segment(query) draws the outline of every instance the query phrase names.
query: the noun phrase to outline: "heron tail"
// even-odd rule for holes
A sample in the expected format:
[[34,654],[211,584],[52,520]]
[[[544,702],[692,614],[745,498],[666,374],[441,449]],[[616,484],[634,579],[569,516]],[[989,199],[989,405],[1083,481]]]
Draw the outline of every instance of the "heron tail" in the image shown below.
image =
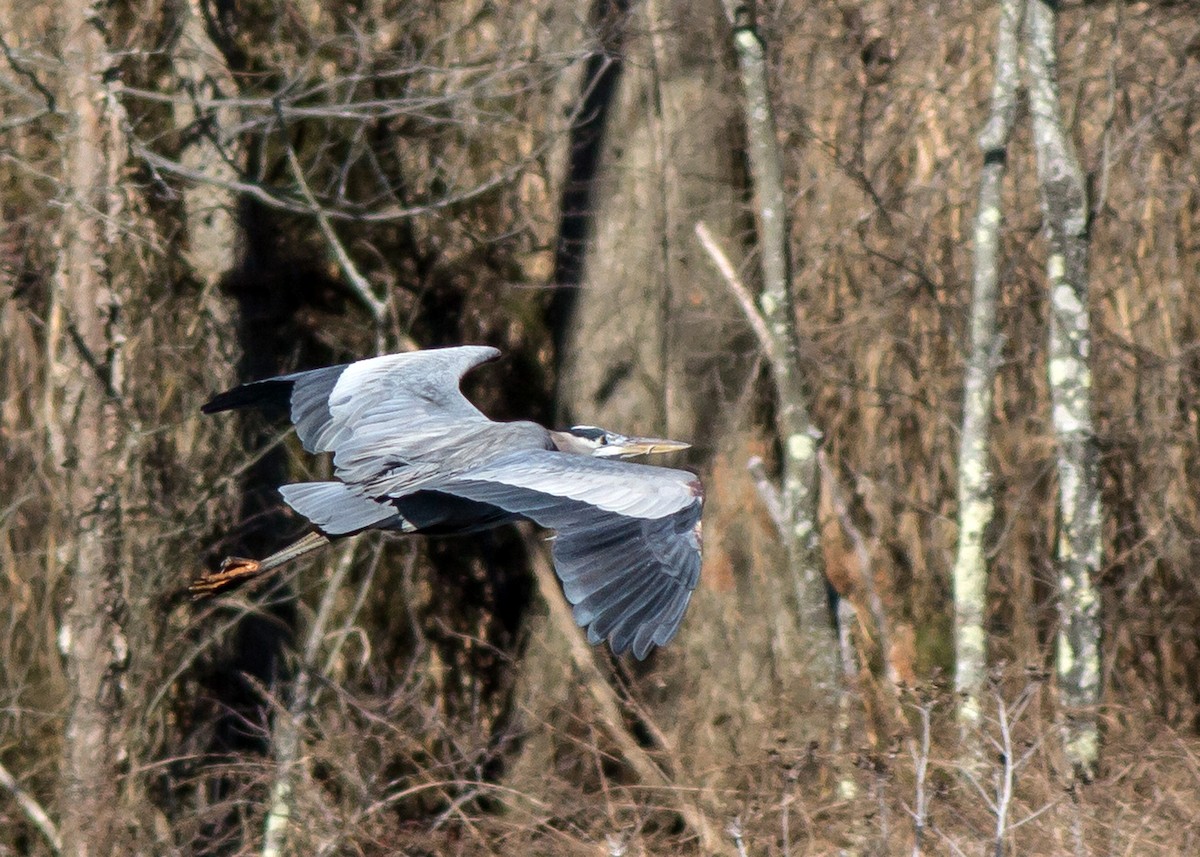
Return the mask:
[[279,490],[288,505],[309,520],[327,535],[345,535],[383,524],[398,517],[397,511],[390,504],[382,503],[357,493],[341,482],[309,482],[282,486]]

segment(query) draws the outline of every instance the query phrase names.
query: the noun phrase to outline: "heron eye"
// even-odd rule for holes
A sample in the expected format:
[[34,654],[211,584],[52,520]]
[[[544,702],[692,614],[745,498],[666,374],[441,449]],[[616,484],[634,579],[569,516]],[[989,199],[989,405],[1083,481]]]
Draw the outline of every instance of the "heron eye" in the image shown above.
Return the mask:
[[599,439],[599,444],[602,445],[607,445],[608,443],[608,439],[607,437],[602,435]]

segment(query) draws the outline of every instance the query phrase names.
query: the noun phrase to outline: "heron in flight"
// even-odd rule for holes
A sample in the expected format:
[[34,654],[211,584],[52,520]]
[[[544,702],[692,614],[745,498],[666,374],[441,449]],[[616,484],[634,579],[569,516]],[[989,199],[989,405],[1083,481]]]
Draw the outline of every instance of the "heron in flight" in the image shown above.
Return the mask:
[[206,574],[191,584],[195,596],[222,591],[327,544],[330,538],[376,529],[425,534],[459,534],[476,532],[518,520],[528,520],[557,533],[553,540],[554,565],[577,622],[593,645],[607,639],[616,655],[630,650],[640,659],[675,636],[700,574],[702,487],[693,473],[623,461],[626,457],[686,449],[689,444],[663,439],[626,436],[587,425],[554,432],[528,421],[500,423],[489,420],[462,395],[459,384],[466,371],[500,356],[497,348],[464,346],[395,354],[248,383],[216,396],[201,408],[205,414],[257,406],[287,407],[304,448],[311,453],[332,452],[335,480],[284,485],[279,489],[286,503],[317,529],[262,561],[228,557],[219,571]]

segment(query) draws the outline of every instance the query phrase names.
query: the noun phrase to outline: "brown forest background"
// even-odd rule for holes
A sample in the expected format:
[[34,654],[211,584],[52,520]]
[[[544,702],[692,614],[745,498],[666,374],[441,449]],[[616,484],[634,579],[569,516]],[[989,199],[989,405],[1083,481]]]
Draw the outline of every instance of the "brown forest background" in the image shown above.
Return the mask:
[[[1089,183],[1094,380],[1104,513],[1102,766],[1094,783],[1069,778],[1054,739],[1055,462],[1046,373],[1045,245],[1027,122],[1018,122],[1007,173],[991,466],[998,513],[988,537],[990,689],[985,740],[1011,741],[973,785],[956,771],[950,578],[956,540],[956,472],[981,130],[992,80],[995,3],[818,2],[760,5],[788,194],[801,353],[824,452],[821,541],[829,579],[856,610],[850,627],[863,662],[848,701],[810,682],[791,580],[747,462],[776,462],[770,389],[750,328],[693,231],[703,221],[753,284],[758,270],[735,59],[726,15],[718,2],[289,2],[64,3],[61,9],[1,0],[0,205],[0,854],[52,854],[59,819],[71,853],[274,854],[265,816],[283,788],[292,793],[286,854],[661,854],[727,849],[751,854],[954,853],[1189,854],[1200,848],[1200,591],[1194,571],[1200,539],[1200,313],[1198,269],[1200,26],[1196,3],[1064,3],[1059,32],[1061,96]],[[471,342],[499,345],[508,357],[469,379],[469,393],[491,417],[589,423],[695,440],[689,460],[707,483],[704,577],[678,641],[640,665],[599,651],[583,666],[532,574],[541,541],[532,529],[447,541],[364,537],[340,545],[273,588],[194,606],[182,589],[227,553],[261,556],[301,529],[272,488],[321,471],[276,424],[199,417],[199,404],[236,381],[403,348]],[[107,618],[123,635],[105,642],[113,791],[82,851],[71,836],[73,758],[63,750],[75,675],[60,650],[81,538],[98,535],[109,566]],[[82,236],[68,212],[96,213],[73,185],[71,127],[81,102],[105,110],[107,181],[95,252],[108,351],[94,354],[72,322],[68,254]],[[79,92],[72,20],[100,34],[108,52],[92,92]],[[891,650],[881,654],[866,591],[880,593]],[[102,376],[108,398],[89,413],[71,391]],[[109,499],[84,509],[78,486],[91,468]],[[72,448],[97,432],[103,455]],[[885,658],[904,686],[890,696]]]

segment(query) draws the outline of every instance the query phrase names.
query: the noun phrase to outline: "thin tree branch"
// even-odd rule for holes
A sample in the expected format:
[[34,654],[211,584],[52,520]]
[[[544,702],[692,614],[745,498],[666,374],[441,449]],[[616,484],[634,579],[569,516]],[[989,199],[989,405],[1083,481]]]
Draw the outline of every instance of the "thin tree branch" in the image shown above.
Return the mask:
[[[433,214],[450,207],[471,201],[515,179],[534,158],[542,154],[538,151],[518,165],[509,167],[461,193],[451,194],[423,205],[407,206],[389,206],[373,210],[355,208],[345,209],[322,207],[321,211],[332,220],[342,220],[366,223],[392,222]],[[182,164],[159,154],[138,143],[133,143],[129,150],[154,170],[172,174],[190,181],[205,183],[247,195],[274,209],[305,215],[314,214],[311,204],[296,200],[255,182],[222,178]]]
[[839,489],[837,477],[830,467],[826,453],[822,450],[817,453],[818,465],[824,478],[823,483],[842,530],[850,539],[860,571],[862,589],[866,597],[868,609],[875,625],[887,690],[892,702],[899,712],[899,681],[893,657],[890,628],[890,624],[882,600],[876,587],[869,549],[861,532],[852,519]]
[[352,290],[371,314],[376,326],[382,325],[387,320],[388,304],[375,295],[370,284],[358,270],[332,226],[329,217],[316,199],[306,179],[293,147],[289,142],[286,148],[286,155],[291,173],[303,197],[310,207],[310,211],[332,251]]
[[789,527],[778,489],[770,479],[767,473],[762,458],[758,456],[752,456],[747,463],[747,468],[755,482],[755,487],[782,539],[789,537]]
[[[3,53],[9,66],[15,73],[29,81],[44,101],[44,109],[36,117],[57,113],[57,101],[54,93],[17,57],[16,53],[5,39],[3,33],[0,31],[0,49]],[[37,101],[32,96],[29,101]]]
[[292,687],[292,700],[286,711],[277,714],[273,736],[276,766],[276,778],[271,790],[271,803],[265,822],[262,857],[280,857],[284,851],[293,804],[294,786],[299,753],[301,728],[313,698],[312,690],[313,672],[332,612],[337,597],[354,561],[356,541],[350,541],[342,553],[329,580],[325,585],[318,611],[310,627],[301,657],[300,669]]
[[61,853],[63,846],[62,838],[55,824],[36,799],[20,786],[15,778],[4,765],[0,762],[0,786],[8,790],[18,805],[33,824],[41,833],[56,854]]
[[730,291],[738,302],[759,343],[769,363],[773,365],[779,360],[776,343],[753,297],[739,277],[733,264],[703,221],[695,223],[694,232],[725,281]]

